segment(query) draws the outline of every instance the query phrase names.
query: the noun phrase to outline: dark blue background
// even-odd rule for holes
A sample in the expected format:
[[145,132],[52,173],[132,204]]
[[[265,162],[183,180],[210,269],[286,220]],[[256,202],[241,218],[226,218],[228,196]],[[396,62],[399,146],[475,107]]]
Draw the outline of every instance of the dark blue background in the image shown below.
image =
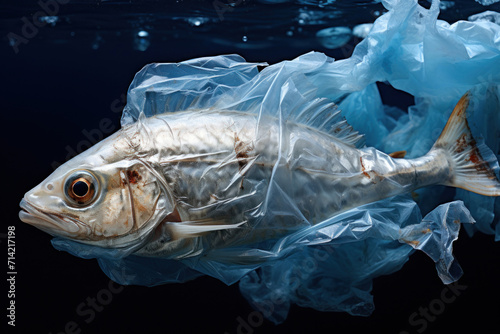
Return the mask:
[[[228,287],[215,279],[203,277],[187,283],[167,285],[151,288],[131,286],[112,296],[111,302],[88,324],[76,311],[78,305],[107,288],[109,281],[94,260],[84,260],[56,250],[50,245],[50,236],[20,222],[18,218],[18,203],[24,194],[51,173],[53,162],[65,162],[69,148],[74,149],[86,138],[83,130],[97,129],[102,118],[109,118],[118,130],[120,112],[115,112],[135,73],[147,63],[180,61],[196,57],[238,52],[250,61],[266,61],[270,63],[293,58],[314,49],[338,58],[348,56],[349,48],[334,51],[325,49],[306,33],[291,39],[281,38],[292,23],[281,22],[273,27],[258,26],[255,22],[265,19],[267,11],[279,12],[285,5],[271,7],[249,1],[211,31],[196,30],[172,21],[152,24],[150,46],[144,53],[133,49],[133,36],[138,28],[113,28],[112,22],[123,23],[124,15],[139,9],[155,18],[160,2],[150,1],[142,7],[135,2],[128,7],[110,8],[97,1],[80,1],[80,7],[61,8],[61,16],[71,16],[76,23],[78,16],[99,18],[101,29],[89,27],[75,29],[68,23],[53,27],[46,26],[15,54],[8,43],[6,33],[22,29],[21,17],[32,15],[37,9],[35,1],[13,7],[3,5],[0,48],[2,128],[1,132],[2,172],[2,226],[0,233],[6,233],[9,225],[16,226],[16,331],[22,333],[60,333],[69,321],[75,321],[83,333],[237,333],[239,316],[244,320],[253,311],[239,292],[237,285]],[[266,321],[252,332],[257,333],[301,333],[307,330],[314,333],[399,333],[405,330],[414,333],[423,327],[409,325],[408,316],[439,298],[445,287],[437,277],[433,262],[421,253],[413,255],[401,271],[389,276],[377,278],[374,283],[375,313],[369,318],[354,317],[343,313],[325,313],[293,306],[286,322],[278,327]],[[500,245],[490,236],[478,234],[471,239],[463,232],[455,245],[455,254],[466,273],[459,283],[468,288],[433,321],[429,321],[425,333],[447,333],[471,326],[479,333],[491,332],[497,323],[500,297]],[[211,12],[211,2],[187,1],[176,5],[160,7],[164,14],[171,17],[184,9],[190,13],[200,7],[200,13]],[[241,30],[254,41],[264,32],[277,35],[276,42],[261,48],[248,48],[241,44]],[[412,103],[412,98],[381,84],[381,92],[386,103],[405,107]],[[369,18],[370,7],[359,11],[360,18],[342,17],[344,24],[361,23]],[[463,16],[486,9],[471,1],[470,8],[464,5],[463,13],[451,12],[447,15]],[[97,50],[92,49],[96,30],[104,40]],[[212,43],[216,37],[228,41],[227,45]],[[172,29],[181,31],[178,37],[167,35]],[[1,238],[2,249],[6,254],[6,240]],[[251,18],[255,21],[244,21],[246,11]],[[164,40],[158,31],[165,31],[167,36]],[[290,19],[284,10],[282,21]],[[7,307],[5,296],[2,300],[2,308]],[[117,30],[124,31],[120,36],[115,35]]]

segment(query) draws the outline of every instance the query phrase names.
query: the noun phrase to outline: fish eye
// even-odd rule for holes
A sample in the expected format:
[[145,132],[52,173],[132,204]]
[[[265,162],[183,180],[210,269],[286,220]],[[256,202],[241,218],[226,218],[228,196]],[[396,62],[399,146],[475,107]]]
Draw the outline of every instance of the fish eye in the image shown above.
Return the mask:
[[86,205],[91,203],[95,198],[96,192],[98,185],[96,178],[89,172],[85,171],[79,171],[70,175],[67,179],[65,183],[65,196],[69,199],[71,203],[79,205]]

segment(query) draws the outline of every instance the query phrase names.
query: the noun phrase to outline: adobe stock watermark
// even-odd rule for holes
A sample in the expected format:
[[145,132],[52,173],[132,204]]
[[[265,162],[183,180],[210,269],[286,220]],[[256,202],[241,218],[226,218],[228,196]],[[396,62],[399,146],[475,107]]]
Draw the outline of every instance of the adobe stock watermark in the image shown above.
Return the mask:
[[363,37],[361,37],[354,35],[352,37],[352,42],[350,41],[340,47],[340,50],[344,58],[348,58],[353,55],[352,54],[357,45],[365,38]]
[[49,334],[78,334],[82,333],[82,324],[89,324],[94,321],[98,313],[102,312],[113,300],[113,298],[124,290],[125,286],[116,283],[110,280],[107,287],[100,290],[93,296],[89,296],[83,301],[76,306],[75,312],[80,318],[69,320],[64,326],[63,330],[56,332],[49,332]]
[[235,7],[239,5],[244,2],[246,1],[244,0],[214,0],[212,3],[213,7],[215,10],[218,16],[220,21],[224,21],[224,15],[226,12],[230,12],[234,11]]
[[7,38],[11,47],[16,54],[19,53],[21,45],[26,44],[39,33],[39,29],[52,22],[50,20],[44,19],[48,17],[54,17],[58,15],[60,10],[60,5],[68,4],[70,0],[45,0],[47,1],[40,0],[37,3],[41,10],[38,11],[33,14],[30,19],[25,16],[21,18],[23,25],[21,26],[20,33],[10,32],[7,34]]
[[[65,158],[65,162],[66,161],[74,157],[92,146],[103,139],[107,135],[113,132],[116,128],[111,119],[106,117],[100,120],[98,127],[90,130],[85,129],[81,131],[85,138],[79,141],[74,148],[69,145],[66,146],[65,149],[67,153]],[[126,101],[126,94],[121,94],[121,96],[113,101],[110,106],[111,112],[116,113],[120,113],[125,105]],[[59,167],[62,163],[53,160],[51,166],[54,170]]]
[[[237,324],[236,331],[237,334],[253,334],[256,329],[264,323],[264,318],[267,318],[273,314],[276,307],[286,302],[287,300],[283,295],[283,294],[277,291],[273,291],[269,300],[259,303],[252,303],[252,305],[255,310],[244,316],[238,316],[236,319]],[[289,279],[287,276],[286,280],[290,282],[290,289],[294,290],[298,288],[302,282],[308,278],[318,267],[320,263],[326,261],[329,257],[329,255],[335,251],[335,246],[319,246],[314,249],[313,257],[304,258],[297,267],[299,269],[291,273]],[[289,275],[288,273],[284,273],[281,279],[285,280],[285,275]],[[224,334],[230,334],[227,330]]]
[[430,301],[428,305],[419,307],[417,311],[413,312],[408,319],[408,323],[413,329],[409,331],[402,331],[398,334],[422,333],[426,331],[430,323],[434,322],[440,315],[444,313],[448,305],[454,303],[461,294],[467,289],[467,285],[462,285],[457,282],[448,285],[442,289],[439,297]]
[[[344,58],[348,58],[352,56],[354,50],[359,43],[369,36],[369,33],[375,23],[374,22],[380,17],[386,13],[386,11],[375,10],[371,10],[370,14],[373,18],[373,22],[362,24],[357,25],[352,31],[352,35],[350,40],[345,44],[340,47],[340,50]],[[356,31],[358,27],[360,30]]]

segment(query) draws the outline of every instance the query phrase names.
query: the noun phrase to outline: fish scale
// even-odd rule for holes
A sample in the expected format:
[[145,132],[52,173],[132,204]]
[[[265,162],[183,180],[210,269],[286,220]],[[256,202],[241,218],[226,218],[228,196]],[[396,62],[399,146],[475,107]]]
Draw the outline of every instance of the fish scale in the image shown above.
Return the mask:
[[[306,220],[314,224],[354,207],[418,188],[431,181],[444,179],[449,172],[446,168],[436,169],[427,164],[428,158],[406,160],[392,158],[388,155],[374,149],[357,149],[330,135],[313,128],[292,122],[281,122],[276,118],[268,118],[258,123],[257,115],[241,112],[228,111],[220,112],[196,111],[176,114],[163,114],[144,120],[141,125],[150,129],[144,134],[155,133],[155,127],[163,127],[166,122],[172,130],[173,136],[159,146],[168,148],[170,155],[160,154],[168,159],[161,163],[163,174],[177,202],[177,209],[183,221],[194,222],[209,219],[237,225],[244,222],[246,228],[230,229],[195,237],[203,240],[199,245],[209,244],[214,248],[245,243],[261,238],[280,237],[279,230],[288,233],[292,229],[303,227]],[[239,142],[249,148],[243,165],[253,163],[243,174],[237,147]],[[287,196],[288,203],[266,201],[270,192],[278,192]],[[280,215],[266,216],[266,211],[275,212],[284,204],[291,213],[297,207],[301,214],[293,215],[282,209]],[[183,143],[174,152],[171,148],[170,141]],[[443,156],[438,156],[439,165],[447,166],[447,159]],[[141,253],[151,256],[156,255],[144,249]],[[420,176],[421,183],[416,182],[416,171]],[[164,253],[162,249],[155,248],[154,252]],[[255,219],[256,211],[263,210]]]

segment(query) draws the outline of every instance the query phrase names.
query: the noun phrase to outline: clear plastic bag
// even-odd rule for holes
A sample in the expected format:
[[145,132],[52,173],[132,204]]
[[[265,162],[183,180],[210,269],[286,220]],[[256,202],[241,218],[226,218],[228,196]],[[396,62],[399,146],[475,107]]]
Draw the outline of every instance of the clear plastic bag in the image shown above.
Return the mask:
[[[266,64],[249,64],[237,55],[201,58],[176,64],[151,64],[136,75],[129,89],[128,100],[122,119],[122,126],[136,121],[142,111],[147,116],[202,106],[238,110],[259,107],[259,113],[281,112],[280,117],[291,118],[294,110],[284,103],[312,97],[325,97],[337,102],[351,125],[366,136],[366,144],[386,152],[407,150],[410,157],[420,156],[427,152],[437,138],[455,104],[464,92],[473,89],[475,111],[469,117],[472,130],[483,135],[487,145],[497,154],[500,146],[498,140],[500,81],[500,26],[486,21],[448,23],[438,20],[438,2],[434,0],[430,10],[420,7],[416,1],[383,1],[389,11],[376,20],[370,34],[357,47],[349,59],[336,61],[320,53],[309,53],[294,60],[272,65],[259,73],[258,67]],[[454,282],[462,272],[452,257],[452,242],[457,238],[461,222],[472,233],[475,229],[500,236],[498,199],[457,191],[455,201],[436,207],[442,199],[434,194],[445,192],[444,188],[435,188],[431,197],[426,189],[420,190],[419,207],[410,196],[398,196],[355,208],[313,226],[307,225],[280,239],[233,248],[218,249],[203,256],[176,260],[140,257],[125,250],[112,250],[89,246],[58,238],[53,240],[54,247],[84,258],[97,258],[103,271],[114,280],[122,284],[152,285],[190,280],[204,274],[215,277],[229,284],[239,281],[242,294],[268,318],[277,323],[285,319],[291,302],[326,311],[344,311],[358,315],[369,315],[373,309],[371,286],[374,277],[396,271],[404,264],[414,249],[422,250],[434,260],[440,278],[446,283]],[[407,113],[382,105],[375,81],[386,82],[415,96],[415,103]],[[236,265],[226,259],[248,255],[260,260],[254,264]],[[289,93],[285,101],[279,99],[285,86]],[[422,220],[421,211],[428,213]],[[296,87],[289,88],[292,81]]]

